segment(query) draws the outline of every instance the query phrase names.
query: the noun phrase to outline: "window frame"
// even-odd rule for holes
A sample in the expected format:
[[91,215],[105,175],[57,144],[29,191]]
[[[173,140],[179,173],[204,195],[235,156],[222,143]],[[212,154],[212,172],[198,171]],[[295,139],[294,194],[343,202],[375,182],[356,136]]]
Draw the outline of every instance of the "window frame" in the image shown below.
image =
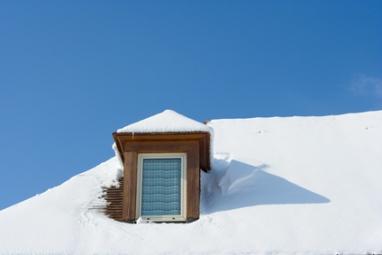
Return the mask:
[[[186,173],[187,165],[187,153],[138,153],[137,176],[137,185],[136,208],[136,218],[138,219],[140,218],[145,221],[162,222],[167,222],[186,221],[187,195],[187,177]],[[181,213],[178,215],[162,215],[142,216],[141,213],[142,186],[143,176],[143,160],[146,159],[161,159],[159,158],[181,159],[181,185],[180,189],[181,193],[180,195],[181,201]]]

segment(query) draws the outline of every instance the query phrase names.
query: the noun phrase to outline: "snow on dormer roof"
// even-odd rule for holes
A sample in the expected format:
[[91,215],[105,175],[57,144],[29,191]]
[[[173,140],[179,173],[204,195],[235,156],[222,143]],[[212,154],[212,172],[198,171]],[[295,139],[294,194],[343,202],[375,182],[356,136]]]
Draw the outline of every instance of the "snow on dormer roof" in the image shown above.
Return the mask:
[[122,128],[117,130],[117,133],[156,133],[177,132],[181,133],[194,132],[207,132],[211,133],[210,127],[202,123],[189,118],[176,112],[172,110],[166,110],[162,112],[137,122],[131,124]]

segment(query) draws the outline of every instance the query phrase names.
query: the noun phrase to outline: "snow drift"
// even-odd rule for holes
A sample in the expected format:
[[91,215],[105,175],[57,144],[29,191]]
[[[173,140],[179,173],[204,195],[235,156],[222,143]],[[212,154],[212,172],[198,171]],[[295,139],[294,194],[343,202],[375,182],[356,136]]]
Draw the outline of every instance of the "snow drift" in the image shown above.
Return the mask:
[[113,158],[90,170],[76,176],[61,185],[6,209],[0,211],[0,254],[197,254],[317,254],[382,252],[382,111],[357,114],[349,114],[336,116],[238,119],[214,120],[207,124],[214,130],[214,167],[209,174],[202,173],[202,208],[200,220],[189,224],[129,224],[117,222],[108,218],[95,208],[106,203],[100,197],[103,186],[111,186],[121,174],[117,158]]

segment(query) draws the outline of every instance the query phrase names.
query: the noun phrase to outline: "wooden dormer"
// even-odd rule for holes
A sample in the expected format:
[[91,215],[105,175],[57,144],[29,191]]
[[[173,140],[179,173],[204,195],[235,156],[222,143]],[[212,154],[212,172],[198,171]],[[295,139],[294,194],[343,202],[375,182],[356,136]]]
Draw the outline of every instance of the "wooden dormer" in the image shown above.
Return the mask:
[[211,162],[211,137],[209,127],[172,111],[167,110],[152,117],[128,126],[113,133],[113,137],[123,166],[123,186],[120,190],[122,201],[120,220],[128,222],[135,222],[140,218],[145,221],[162,222],[189,222],[199,218],[200,198],[200,170],[209,171]]

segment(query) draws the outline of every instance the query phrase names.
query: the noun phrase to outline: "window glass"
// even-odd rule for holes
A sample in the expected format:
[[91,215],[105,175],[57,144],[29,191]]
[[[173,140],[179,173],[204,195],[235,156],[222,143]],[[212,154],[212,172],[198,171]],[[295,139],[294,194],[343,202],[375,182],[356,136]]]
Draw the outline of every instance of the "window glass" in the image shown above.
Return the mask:
[[181,179],[182,163],[180,158],[145,158],[143,160],[142,177],[141,216],[164,215],[181,215]]

